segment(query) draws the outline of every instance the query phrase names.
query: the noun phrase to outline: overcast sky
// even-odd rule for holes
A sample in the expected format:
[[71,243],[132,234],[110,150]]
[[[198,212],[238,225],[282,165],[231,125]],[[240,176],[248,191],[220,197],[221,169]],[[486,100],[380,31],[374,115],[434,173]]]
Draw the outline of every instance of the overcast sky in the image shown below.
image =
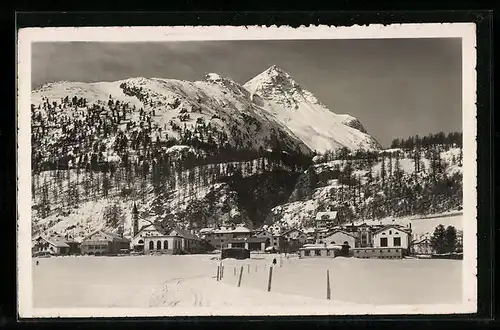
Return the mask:
[[274,64],[286,71],[304,88],[313,93],[335,113],[348,113],[358,118],[372,136],[387,147],[394,137],[404,137],[415,134],[423,135],[440,131],[462,131],[461,113],[461,39],[374,39],[369,40],[301,40],[279,41],[229,41],[137,43],[35,43],[32,47],[32,83],[34,88],[49,82],[64,80],[85,82],[112,81],[133,77],[151,77],[199,80],[207,73],[214,72],[227,76],[242,84]]

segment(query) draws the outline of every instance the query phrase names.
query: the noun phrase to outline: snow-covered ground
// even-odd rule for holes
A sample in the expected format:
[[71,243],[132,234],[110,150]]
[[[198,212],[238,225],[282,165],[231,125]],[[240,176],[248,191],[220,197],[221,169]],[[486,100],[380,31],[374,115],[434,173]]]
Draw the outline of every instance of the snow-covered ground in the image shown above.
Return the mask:
[[[252,254],[252,258],[245,260],[223,259],[224,273],[222,281],[216,282],[217,260],[211,260],[217,255],[97,257],[57,257],[33,260],[33,308],[65,308],[118,307],[122,308],[177,307],[270,306],[323,306],[327,305],[336,306],[402,304],[461,304],[462,261],[452,260],[366,260],[350,258],[320,259],[299,259],[293,256],[288,259],[275,255]],[[271,292],[266,291],[272,257],[277,257],[278,262],[273,271]],[[326,300],[326,269],[330,271],[331,300]],[[241,287],[236,287],[241,266],[243,269]]]

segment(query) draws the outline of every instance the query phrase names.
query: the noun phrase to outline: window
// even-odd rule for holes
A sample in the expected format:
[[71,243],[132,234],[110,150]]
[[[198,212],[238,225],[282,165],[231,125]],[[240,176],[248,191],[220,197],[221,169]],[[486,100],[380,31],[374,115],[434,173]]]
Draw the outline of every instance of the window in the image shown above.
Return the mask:
[[164,242],[164,249],[167,250],[168,248],[168,242],[166,239]]
[[395,243],[392,245],[397,246],[401,246],[401,238],[399,237],[394,237],[393,242]]
[[382,247],[386,247],[388,246],[388,242],[386,237],[382,237],[381,239],[380,237],[380,246]]
[[392,230],[389,230],[389,235],[392,235]]
[[151,241],[149,243],[149,250],[154,250],[154,243],[155,242]]
[[157,241],[156,248],[157,246],[157,250],[161,250],[162,245],[161,242],[162,241]]

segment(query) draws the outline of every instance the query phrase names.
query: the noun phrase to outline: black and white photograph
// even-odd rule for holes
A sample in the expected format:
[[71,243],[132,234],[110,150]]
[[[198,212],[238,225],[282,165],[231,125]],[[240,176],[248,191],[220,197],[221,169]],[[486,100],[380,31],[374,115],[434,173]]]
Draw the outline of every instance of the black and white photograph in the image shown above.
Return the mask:
[[351,26],[347,27],[215,27],[73,28],[25,29],[19,33],[18,128],[18,276],[19,309],[22,317],[257,315],[335,315],[471,313],[476,311],[476,184],[475,27],[468,23]]

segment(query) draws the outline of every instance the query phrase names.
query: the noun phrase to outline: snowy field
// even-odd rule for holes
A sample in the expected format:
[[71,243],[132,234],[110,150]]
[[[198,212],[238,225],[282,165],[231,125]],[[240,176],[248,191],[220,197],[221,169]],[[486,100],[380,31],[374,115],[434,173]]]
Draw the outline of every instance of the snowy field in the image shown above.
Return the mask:
[[[295,256],[288,259],[273,255],[254,254],[251,259],[243,260],[224,259],[224,275],[222,281],[216,282],[218,260],[211,260],[215,255],[166,256],[86,257],[55,257],[33,260],[33,308],[84,308],[109,307],[132,308],[157,307],[221,307],[226,306],[243,307],[319,305],[324,306],[415,304],[461,304],[462,260],[419,260],[415,259],[393,260],[368,260],[349,258],[321,259],[299,259]],[[269,275],[269,266],[273,257],[277,257],[278,263],[274,268],[271,292],[266,292]],[[326,300],[326,269],[330,271],[331,300]],[[241,287],[236,287],[241,267],[243,267]]]

